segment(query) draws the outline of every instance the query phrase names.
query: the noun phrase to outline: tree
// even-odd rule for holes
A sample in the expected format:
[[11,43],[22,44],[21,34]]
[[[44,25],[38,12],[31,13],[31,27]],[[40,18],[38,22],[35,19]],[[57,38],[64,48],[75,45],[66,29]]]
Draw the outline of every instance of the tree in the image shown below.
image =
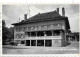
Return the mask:
[[71,30],[68,30],[68,33],[71,33]]
[[10,33],[10,36],[9,41],[13,41],[14,37],[14,27],[10,27],[9,29]]
[[9,40],[10,32],[8,28],[6,26],[5,20],[2,20],[2,44],[7,44],[5,43]]
[[5,21],[6,20],[2,20],[2,27],[5,27],[6,26]]

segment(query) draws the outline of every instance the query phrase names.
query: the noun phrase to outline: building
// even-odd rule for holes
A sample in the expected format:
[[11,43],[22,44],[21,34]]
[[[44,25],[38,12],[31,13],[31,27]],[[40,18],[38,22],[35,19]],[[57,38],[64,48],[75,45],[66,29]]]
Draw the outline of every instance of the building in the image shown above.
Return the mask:
[[20,22],[12,24],[13,26],[14,24],[14,42],[17,42],[19,44],[24,44],[26,46],[35,46],[33,47],[37,46],[52,47],[63,46],[67,45],[68,41],[67,37],[66,39],[67,32],[70,28],[69,21],[68,22],[68,17],[65,16],[65,8],[62,8],[62,17],[59,13],[59,9],[58,7],[55,11],[44,13],[39,13],[36,15],[28,19],[27,18],[27,14],[24,14],[24,20],[23,20]]
[[68,36],[68,41],[79,41],[79,32],[72,32],[74,33],[69,33]]

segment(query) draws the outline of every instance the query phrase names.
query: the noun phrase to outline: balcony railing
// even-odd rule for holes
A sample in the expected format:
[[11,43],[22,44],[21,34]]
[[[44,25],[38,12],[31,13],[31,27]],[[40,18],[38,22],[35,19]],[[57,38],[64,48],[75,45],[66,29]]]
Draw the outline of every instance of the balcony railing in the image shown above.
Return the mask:
[[40,39],[61,39],[61,36],[42,36],[38,37],[30,37],[20,38],[16,39],[16,38],[13,40],[29,40],[33,39],[31,40]]

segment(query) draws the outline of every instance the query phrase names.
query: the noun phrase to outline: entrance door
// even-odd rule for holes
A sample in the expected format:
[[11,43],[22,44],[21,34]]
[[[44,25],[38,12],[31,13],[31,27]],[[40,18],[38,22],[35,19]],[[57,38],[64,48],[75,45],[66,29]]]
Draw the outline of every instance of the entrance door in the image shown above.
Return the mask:
[[30,46],[30,40],[26,40],[26,46]]
[[45,46],[50,46],[48,47],[52,46],[52,40],[45,40]]

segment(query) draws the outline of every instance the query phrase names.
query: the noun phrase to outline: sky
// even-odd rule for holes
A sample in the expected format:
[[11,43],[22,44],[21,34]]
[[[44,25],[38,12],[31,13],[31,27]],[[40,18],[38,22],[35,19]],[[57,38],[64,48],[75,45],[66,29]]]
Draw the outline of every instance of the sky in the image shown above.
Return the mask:
[[55,8],[59,8],[59,12],[61,16],[62,14],[62,7],[66,8],[65,9],[65,16],[67,16],[69,20],[70,26],[71,29],[69,29],[73,32],[79,32],[79,5],[75,4],[55,4],[57,5],[53,4],[52,5],[50,4],[51,5],[45,4],[46,5],[40,4],[42,5],[38,4],[40,5],[35,4],[37,5],[3,5],[2,8],[2,19],[5,20],[6,24],[7,27],[11,27],[14,26],[10,24],[15,23],[19,21],[20,18],[20,22],[22,20],[24,20],[24,14],[28,14],[28,18],[29,18],[39,13],[44,13],[54,11],[57,9]]

